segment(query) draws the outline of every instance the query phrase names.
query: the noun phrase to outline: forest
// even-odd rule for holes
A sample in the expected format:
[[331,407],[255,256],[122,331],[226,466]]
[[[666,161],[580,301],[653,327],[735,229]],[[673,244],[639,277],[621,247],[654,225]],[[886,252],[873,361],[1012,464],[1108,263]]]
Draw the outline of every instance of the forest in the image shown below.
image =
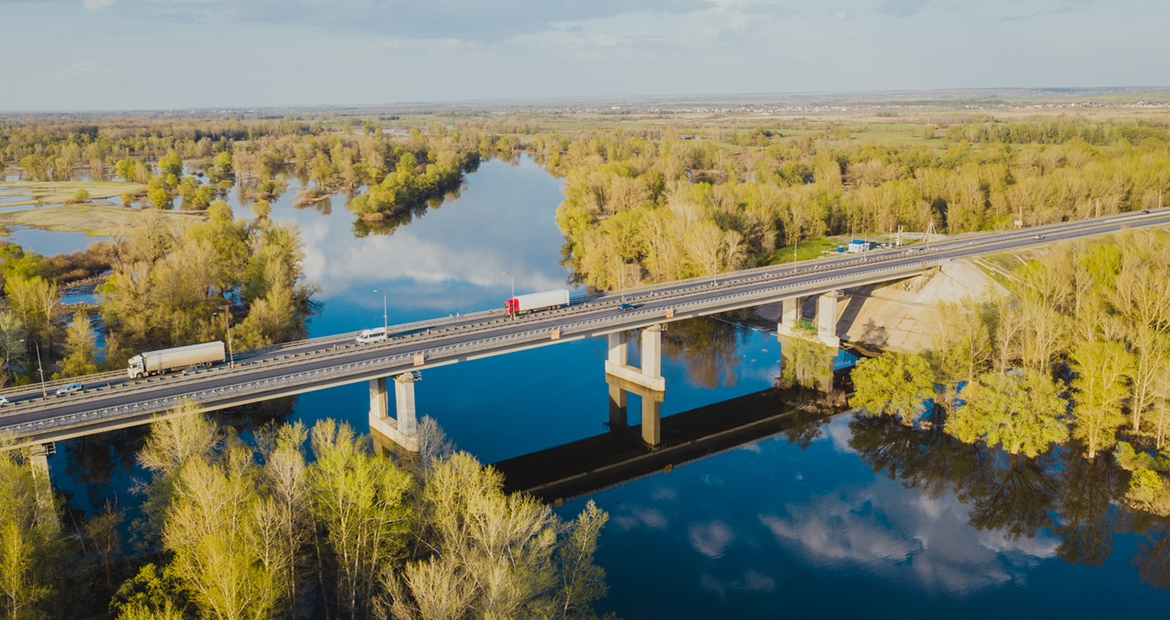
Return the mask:
[[855,392],[849,404],[872,415],[888,415],[911,427],[925,415],[961,442],[979,443],[1030,459],[1053,452],[1054,447],[1094,460],[1105,458],[1132,472],[1124,499],[1136,509],[1170,518],[1170,385],[1164,380],[1170,368],[1170,237],[1165,231],[1126,231],[1113,238],[1062,244],[1014,268],[1005,282],[1012,295],[1003,298],[942,305],[930,350],[923,354],[888,353],[860,362],[852,374]]
[[[566,198],[558,210],[558,222],[566,238],[566,260],[580,281],[604,289],[618,288],[619,282],[659,282],[790,260],[793,245],[832,236],[892,238],[899,230],[921,234],[929,229],[948,234],[1011,229],[1017,221],[1026,226],[1157,207],[1170,186],[1170,138],[1165,127],[1126,124],[1092,129],[1073,124],[1034,128],[1010,123],[1002,125],[955,125],[945,131],[961,140],[943,145],[926,143],[888,144],[870,140],[837,139],[806,133],[784,137],[782,130],[733,133],[723,141],[682,139],[668,132],[658,139],[621,131],[584,132],[573,136],[534,137],[531,146],[552,173],[565,177]],[[1051,135],[1044,143],[1031,141],[1038,135]]]
[[608,517],[591,503],[574,520],[563,522],[547,506],[524,494],[504,495],[501,475],[452,448],[429,417],[423,424],[423,449],[416,459],[393,459],[375,455],[369,440],[345,424],[323,419],[310,429],[298,423],[266,425],[249,444],[189,406],[154,424],[136,461],[151,474],[140,490],[146,500],[123,538],[128,514],[114,505],[78,525],[63,514],[43,472],[30,464],[26,450],[0,452],[0,488],[8,499],[0,505],[0,610],[6,618],[80,618],[106,614],[123,620],[205,618],[590,618],[590,602],[605,594],[604,571],[592,563],[598,536]]

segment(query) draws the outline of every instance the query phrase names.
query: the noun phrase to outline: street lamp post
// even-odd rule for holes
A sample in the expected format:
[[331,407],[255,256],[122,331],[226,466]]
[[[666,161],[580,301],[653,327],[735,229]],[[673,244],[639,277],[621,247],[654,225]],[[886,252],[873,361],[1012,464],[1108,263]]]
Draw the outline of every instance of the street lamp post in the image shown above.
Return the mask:
[[384,306],[383,310],[384,328],[384,333],[388,333],[388,322],[387,299],[387,294],[386,290],[376,289],[372,291],[376,293],[381,293],[383,297]]
[[[46,389],[42,363],[39,351],[39,344],[33,338],[28,340],[33,343],[36,349],[38,364],[38,369],[42,385],[42,392],[43,398],[47,398],[47,389]],[[26,342],[23,338],[20,342]]]
[[511,297],[514,298],[515,294],[514,275],[509,272],[503,272],[502,275],[506,275],[510,277],[511,283]]
[[[230,323],[231,313],[226,308],[222,312],[225,316],[225,330],[227,335],[229,358],[229,368],[234,368],[234,355],[232,343],[232,338],[230,328]],[[222,314],[220,312],[216,312],[215,315]]]

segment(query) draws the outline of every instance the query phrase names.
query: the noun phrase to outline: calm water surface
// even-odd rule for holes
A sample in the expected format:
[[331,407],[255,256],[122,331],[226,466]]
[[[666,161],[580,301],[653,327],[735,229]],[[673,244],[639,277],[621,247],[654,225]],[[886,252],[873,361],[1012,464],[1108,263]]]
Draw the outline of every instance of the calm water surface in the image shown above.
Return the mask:
[[[817,437],[803,445],[774,437],[567,503],[559,512],[569,518],[591,498],[612,515],[597,552],[611,591],[598,608],[624,618],[803,617],[985,617],[990,613],[1052,617],[1149,614],[1170,604],[1170,595],[1142,584],[1131,561],[1143,536],[1126,533],[1110,534],[1108,557],[1100,567],[1069,564],[1056,555],[1063,541],[1049,526],[1035,526],[1025,536],[1008,535],[1007,528],[970,526],[973,502],[961,502],[951,486],[938,483],[927,492],[877,471],[855,449],[853,417],[842,414],[823,424]],[[381,325],[384,288],[391,323],[499,307],[511,291],[506,271],[514,274],[517,293],[564,287],[568,274],[558,263],[563,240],[555,224],[555,209],[562,198],[560,183],[524,158],[517,165],[491,160],[470,175],[461,196],[384,235],[354,236],[353,219],[337,196],[329,208],[294,208],[295,186],[274,203],[271,218],[299,225],[305,243],[307,276],[319,284],[322,313],[309,324],[313,337]],[[424,371],[416,392],[419,414],[435,417],[456,444],[488,463],[603,433],[608,416],[603,340],[585,340]],[[772,334],[743,328],[736,346],[715,362],[676,349],[663,365],[669,390],[661,410],[666,416],[770,387],[779,370],[779,347]],[[115,497],[123,506],[136,501],[126,491],[135,472],[127,462],[94,479],[64,450],[51,461],[54,479],[82,507]],[[310,423],[330,416],[365,429],[369,390],[364,383],[299,396],[290,418]],[[48,254],[44,240],[31,239],[27,246]],[[638,421],[636,398],[631,400],[631,424]]]

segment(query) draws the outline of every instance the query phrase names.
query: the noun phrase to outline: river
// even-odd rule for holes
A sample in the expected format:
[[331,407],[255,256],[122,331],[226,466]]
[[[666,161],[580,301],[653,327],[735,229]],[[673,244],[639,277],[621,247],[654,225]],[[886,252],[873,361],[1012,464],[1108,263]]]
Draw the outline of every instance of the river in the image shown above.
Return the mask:
[[[1078,489],[1106,486],[1119,475],[1114,468],[1086,468],[1057,454],[1031,464],[1012,460],[996,452],[955,445],[942,436],[842,414],[797,433],[766,438],[565,503],[557,512],[570,519],[590,499],[611,514],[596,557],[608,574],[609,593],[596,608],[623,618],[761,618],[782,616],[972,618],[998,613],[1061,616],[1147,614],[1170,604],[1170,593],[1145,585],[1158,577],[1130,562],[1141,556],[1170,564],[1170,548],[1142,556],[1148,538],[1141,523],[1125,523],[1107,492],[1087,508],[1068,499]],[[487,161],[469,176],[460,196],[385,235],[355,237],[353,219],[336,196],[330,208],[295,209],[296,182],[273,204],[272,219],[298,224],[305,244],[307,277],[320,285],[321,314],[310,322],[310,335],[317,336],[382,325],[383,289],[389,323],[499,307],[511,292],[511,272],[517,293],[564,287],[569,274],[559,264],[562,238],[554,222],[561,184],[527,158],[515,162]],[[594,338],[425,371],[415,390],[419,414],[435,418],[458,447],[489,463],[604,433],[608,415],[604,341]],[[750,324],[731,326],[714,320],[708,326],[732,342],[719,356],[676,343],[662,366],[668,387],[661,413],[666,416],[770,388],[781,366],[776,336]],[[83,509],[109,499],[130,507],[138,500],[126,491],[141,472],[99,440],[96,456],[72,444],[50,459],[53,479]],[[289,417],[310,423],[331,416],[365,429],[369,388],[359,384],[299,396]],[[631,399],[630,423],[637,423],[637,399]]]

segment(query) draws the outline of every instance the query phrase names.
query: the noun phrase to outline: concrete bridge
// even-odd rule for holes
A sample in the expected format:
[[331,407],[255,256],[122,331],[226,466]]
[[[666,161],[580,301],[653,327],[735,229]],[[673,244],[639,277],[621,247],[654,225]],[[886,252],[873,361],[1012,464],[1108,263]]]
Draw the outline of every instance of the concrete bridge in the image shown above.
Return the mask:
[[[614,409],[624,409],[626,392],[644,392],[641,437],[650,446],[661,442],[657,408],[667,387],[661,373],[661,334],[670,322],[782,301],[785,311],[778,327],[782,334],[795,329],[802,299],[817,296],[817,337],[832,347],[840,342],[835,325],[838,290],[918,276],[950,260],[1115,232],[1121,229],[1170,225],[1170,209],[1147,213],[1133,213],[1014,231],[956,237],[922,248],[887,250],[810,262],[745,270],[627,290],[624,297],[635,309],[622,311],[622,297],[612,292],[575,301],[571,306],[510,319],[498,310],[391,327],[392,338],[380,344],[355,345],[352,333],[301,341],[237,355],[235,366],[131,380],[122,373],[106,373],[79,379],[86,387],[84,394],[43,396],[39,384],[6,392],[13,403],[0,410],[0,433],[9,437],[8,447],[33,446],[148,423],[158,415],[168,415],[186,399],[210,411],[357,382],[370,382],[370,430],[408,450],[418,450],[414,384],[425,369],[587,338],[606,336],[609,346],[603,370],[612,379],[610,393]],[[641,341],[641,363],[634,367],[628,358],[628,341],[636,333]],[[391,383],[395,394],[393,412],[388,400]]]

